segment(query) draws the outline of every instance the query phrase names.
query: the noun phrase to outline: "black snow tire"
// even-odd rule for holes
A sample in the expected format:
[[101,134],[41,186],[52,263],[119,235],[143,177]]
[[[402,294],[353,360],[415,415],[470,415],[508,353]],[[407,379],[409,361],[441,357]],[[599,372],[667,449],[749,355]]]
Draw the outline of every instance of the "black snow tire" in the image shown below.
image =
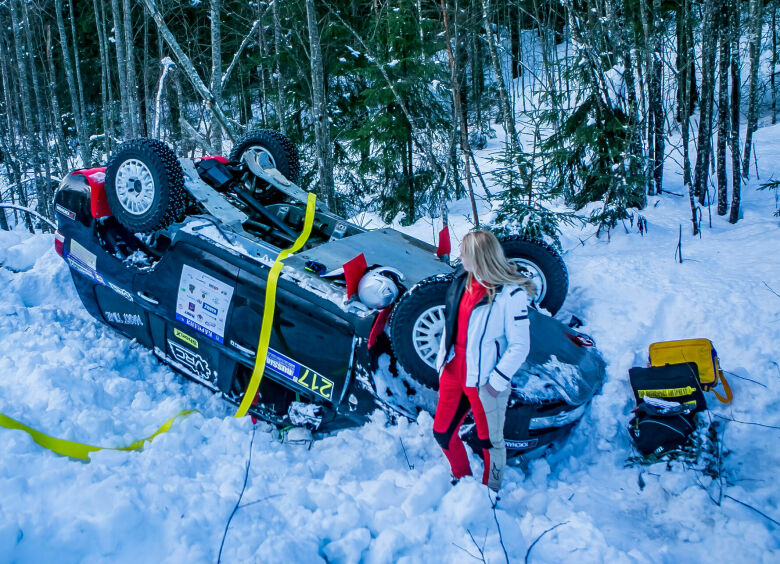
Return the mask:
[[[183,171],[176,155],[170,147],[161,141],[147,138],[140,138],[122,143],[109,160],[106,168],[105,185],[106,196],[110,209],[120,224],[133,232],[151,232],[164,228],[183,217],[185,206],[186,196]],[[148,168],[152,178],[153,190],[152,202],[148,210],[140,214],[133,214],[122,205],[117,190],[116,179],[120,166],[131,159],[139,161]]]
[[564,303],[568,290],[568,273],[564,261],[555,248],[541,240],[526,238],[522,236],[517,235],[501,238],[501,244],[508,259],[523,259],[535,265],[545,279],[545,291],[540,303],[537,297],[537,302],[540,307],[555,315]]
[[437,275],[421,281],[401,297],[394,307],[389,323],[389,330],[392,349],[399,364],[416,382],[432,390],[438,390],[439,382],[437,371],[424,361],[418,353],[414,344],[413,335],[415,324],[420,316],[432,307],[439,305],[444,306],[446,293],[453,279],[451,275]]
[[251,130],[237,140],[229,156],[229,161],[233,163],[239,163],[243,154],[249,147],[258,146],[266,150],[273,158],[277,169],[291,182],[298,184],[301,170],[299,156],[296,146],[284,135],[274,130]]

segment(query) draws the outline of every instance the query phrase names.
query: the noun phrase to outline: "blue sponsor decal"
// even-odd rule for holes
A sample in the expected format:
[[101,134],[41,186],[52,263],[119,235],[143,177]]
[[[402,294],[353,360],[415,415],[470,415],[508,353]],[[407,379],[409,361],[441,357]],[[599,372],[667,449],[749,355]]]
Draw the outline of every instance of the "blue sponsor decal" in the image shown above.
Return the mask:
[[301,365],[281,354],[269,348],[266,360],[266,366],[287,377],[293,380],[296,380],[300,372]]
[[175,318],[182,323],[195,330],[201,333],[207,337],[223,345],[224,340],[221,336],[205,327],[177,313]]
[[328,400],[332,401],[333,397],[334,386],[333,382],[313,370],[302,365],[280,353],[274,350],[269,348],[267,354],[265,366],[269,369],[276,373],[286,377],[300,386]]
[[71,268],[83,275],[102,285],[108,286],[103,276],[93,269],[85,264],[73,255],[65,251],[65,259]]
[[203,309],[210,313],[214,314],[212,315],[216,315],[218,314],[218,310],[214,307],[209,304],[204,302],[203,305]]
[[107,287],[126,299],[133,302],[133,297],[130,292],[111,282],[106,280],[104,276],[86,264],[78,258],[66,251],[64,251],[64,257],[69,266],[75,271],[97,283]]

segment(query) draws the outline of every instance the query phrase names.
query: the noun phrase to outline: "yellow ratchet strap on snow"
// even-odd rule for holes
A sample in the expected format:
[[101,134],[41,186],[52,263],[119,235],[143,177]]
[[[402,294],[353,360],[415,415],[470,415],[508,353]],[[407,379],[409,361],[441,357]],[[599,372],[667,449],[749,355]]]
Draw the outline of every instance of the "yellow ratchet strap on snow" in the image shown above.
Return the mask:
[[278,279],[283,267],[283,260],[303,247],[310,236],[315,213],[316,196],[309,192],[303,230],[291,247],[280,252],[268,274],[263,315],[255,363],[250,381],[245,391],[244,396],[234,417],[242,417],[246,415],[256,396],[263,377],[268,350],[275,308],[276,294]]
[[89,445],[67,440],[56,438],[36,430],[6,415],[0,414],[0,426],[13,430],[20,430],[28,433],[37,444],[55,453],[73,458],[89,461],[90,453],[102,450],[130,451],[139,450],[145,443],[150,441],[159,435],[168,431],[176,419],[188,416],[198,410],[184,410],[167,421],[150,436],[140,439],[125,447],[102,447]]

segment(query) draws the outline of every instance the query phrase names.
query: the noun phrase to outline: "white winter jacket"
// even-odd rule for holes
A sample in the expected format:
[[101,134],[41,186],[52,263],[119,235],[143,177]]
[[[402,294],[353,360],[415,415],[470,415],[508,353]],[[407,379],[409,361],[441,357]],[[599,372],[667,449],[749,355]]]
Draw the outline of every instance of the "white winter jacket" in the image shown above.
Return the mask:
[[[529,302],[527,293],[520,285],[504,285],[497,293],[490,304],[485,296],[472,311],[468,322],[466,360],[466,387],[475,387],[483,385],[488,381],[496,391],[504,391],[510,384],[513,376],[526,359],[530,346],[528,311]],[[455,324],[450,320],[445,326],[436,360],[436,364],[439,374],[446,363],[450,361],[454,355],[454,346],[447,343],[455,341],[452,337],[448,338],[447,330],[454,331]],[[445,316],[451,320],[453,316],[457,317],[460,299],[465,288],[465,281],[456,278],[445,307]]]

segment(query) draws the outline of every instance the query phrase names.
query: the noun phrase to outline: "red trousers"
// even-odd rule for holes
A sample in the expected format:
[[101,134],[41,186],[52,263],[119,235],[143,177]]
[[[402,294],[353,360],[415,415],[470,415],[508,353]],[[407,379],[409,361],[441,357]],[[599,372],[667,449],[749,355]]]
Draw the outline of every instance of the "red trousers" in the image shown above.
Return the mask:
[[484,461],[483,483],[488,484],[490,464],[490,444],[488,424],[477,387],[466,387],[466,348],[455,343],[455,354],[451,361],[446,364],[440,377],[438,401],[433,426],[434,436],[442,448],[450,464],[454,477],[459,478],[472,474],[466,450],[458,432],[467,414],[471,409],[483,451]]

